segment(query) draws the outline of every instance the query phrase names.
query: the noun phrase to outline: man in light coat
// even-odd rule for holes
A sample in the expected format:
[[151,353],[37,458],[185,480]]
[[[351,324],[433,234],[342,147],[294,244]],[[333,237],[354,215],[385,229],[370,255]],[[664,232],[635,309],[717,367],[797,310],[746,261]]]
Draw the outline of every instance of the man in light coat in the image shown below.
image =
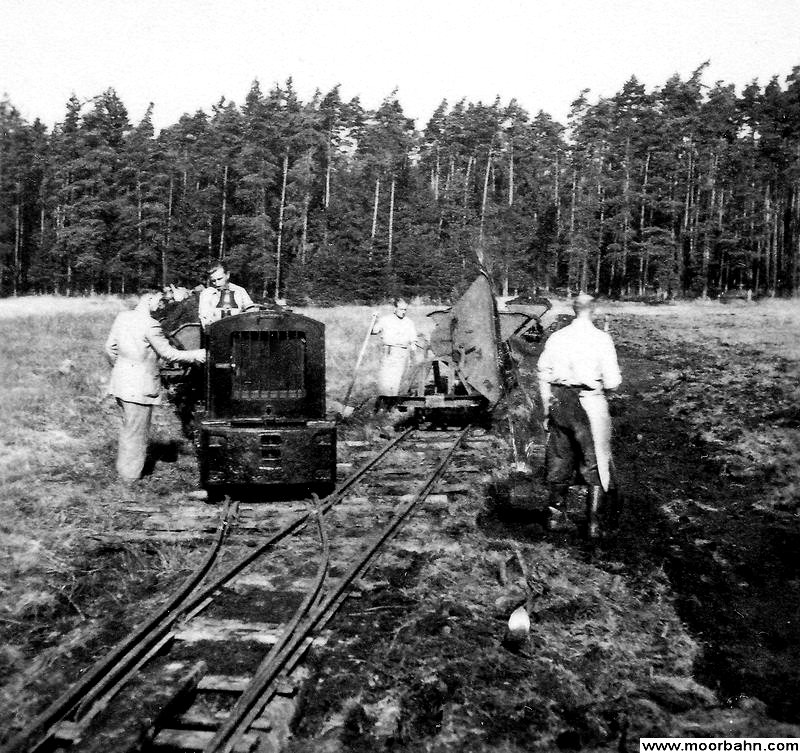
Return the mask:
[[115,397],[122,411],[122,418],[116,467],[122,482],[131,483],[141,477],[145,462],[149,429],[153,406],[161,403],[161,388],[158,358],[184,363],[205,363],[205,350],[178,350],[168,342],[159,323],[153,316],[161,300],[161,294],[148,293],[143,296],[134,310],[121,312],[114,321],[105,345],[105,351],[113,367],[108,392]]
[[572,302],[576,315],[572,323],[552,334],[547,340],[538,362],[538,379],[543,409],[544,427],[548,434],[546,449],[547,479],[551,487],[552,528],[561,523],[569,484],[577,469],[589,487],[587,502],[587,537],[593,540],[600,535],[598,515],[603,499],[612,482],[611,421],[605,392],[617,389],[622,380],[613,340],[608,333],[595,327],[592,320],[596,301],[588,294],[581,294]]
[[204,329],[211,323],[227,316],[240,313],[253,306],[253,302],[245,289],[230,282],[230,274],[224,262],[220,261],[215,263],[209,270],[209,279],[212,285],[200,293],[198,305],[199,319]]
[[373,326],[370,334],[381,335],[382,347],[382,359],[377,381],[378,396],[395,396],[399,394],[403,377],[409,364],[413,362],[417,345],[417,332],[413,321],[407,317],[408,302],[401,298],[395,298],[394,303],[394,311],[378,319]]

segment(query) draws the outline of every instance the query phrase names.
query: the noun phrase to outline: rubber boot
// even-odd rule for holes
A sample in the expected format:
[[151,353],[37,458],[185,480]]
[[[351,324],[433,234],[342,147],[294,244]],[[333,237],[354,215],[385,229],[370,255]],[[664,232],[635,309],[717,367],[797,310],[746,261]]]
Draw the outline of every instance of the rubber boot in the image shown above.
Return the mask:
[[605,494],[602,486],[594,485],[589,487],[587,498],[587,538],[590,540],[595,540],[599,538],[601,534],[599,520],[599,513],[605,497]]
[[568,484],[551,484],[550,488],[549,503],[549,516],[547,522],[547,529],[551,531],[558,531],[565,530],[568,526],[568,522],[565,510],[566,508],[566,501],[569,489]]

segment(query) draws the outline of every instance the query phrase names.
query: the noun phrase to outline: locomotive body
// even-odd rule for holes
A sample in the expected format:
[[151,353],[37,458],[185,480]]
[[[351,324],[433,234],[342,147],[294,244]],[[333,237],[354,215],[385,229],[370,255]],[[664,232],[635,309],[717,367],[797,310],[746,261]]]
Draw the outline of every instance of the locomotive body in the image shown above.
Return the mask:
[[285,494],[294,489],[326,493],[334,487],[336,470],[336,426],[325,418],[325,357],[324,324],[282,308],[261,308],[221,319],[208,327],[206,334],[205,407],[197,418],[197,435],[201,485],[212,493],[253,487]]

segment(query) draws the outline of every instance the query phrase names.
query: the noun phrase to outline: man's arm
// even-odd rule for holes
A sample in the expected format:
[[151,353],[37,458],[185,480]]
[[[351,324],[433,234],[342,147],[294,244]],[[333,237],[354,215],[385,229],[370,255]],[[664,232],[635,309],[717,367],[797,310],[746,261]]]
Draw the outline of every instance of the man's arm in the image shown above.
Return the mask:
[[421,348],[417,331],[414,322],[407,318],[408,326],[407,333],[408,339],[407,346],[409,353],[409,358],[412,365],[416,363],[418,359],[422,358],[422,353],[418,352]]
[[149,329],[146,335],[148,341],[158,355],[165,360],[170,361],[184,363],[204,363],[206,359],[206,353],[204,349],[190,350],[180,350],[172,346],[164,335],[160,325],[154,322]]
[[409,339],[408,343],[408,347],[411,348],[416,347],[418,339],[418,334],[415,323],[409,319],[408,322],[409,323],[408,334]]
[[547,341],[537,364],[537,375],[542,408],[543,427],[547,432],[548,428],[550,407],[552,399],[552,392],[551,381],[553,374],[553,369],[551,361],[551,352]]
[[110,331],[104,347],[107,358],[112,365],[116,362],[119,350],[117,336],[116,332],[117,328],[117,320],[115,320]]
[[601,352],[601,363],[603,388],[610,391],[616,390],[620,386],[622,379],[615,348],[613,341],[609,335],[605,346]]
[[240,287],[241,305],[240,307],[242,311],[246,310],[250,307],[254,306],[254,303],[246,290],[242,287]]

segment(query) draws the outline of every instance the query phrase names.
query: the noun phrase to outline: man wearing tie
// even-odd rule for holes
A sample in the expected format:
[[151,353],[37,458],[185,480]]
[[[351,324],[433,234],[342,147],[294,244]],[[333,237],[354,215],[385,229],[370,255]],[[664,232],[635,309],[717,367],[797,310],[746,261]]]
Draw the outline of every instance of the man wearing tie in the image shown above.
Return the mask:
[[201,323],[204,329],[212,322],[231,315],[241,313],[254,304],[246,290],[242,287],[229,282],[230,275],[224,263],[220,261],[214,264],[209,270],[209,278],[212,286],[207,288],[199,295],[198,314]]

